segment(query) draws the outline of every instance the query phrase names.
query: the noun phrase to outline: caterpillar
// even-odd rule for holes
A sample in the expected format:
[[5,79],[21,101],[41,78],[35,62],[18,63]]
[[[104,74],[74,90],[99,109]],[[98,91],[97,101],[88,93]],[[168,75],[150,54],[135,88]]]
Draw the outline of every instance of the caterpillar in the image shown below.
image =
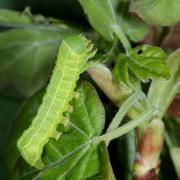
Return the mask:
[[58,139],[61,133],[57,131],[57,127],[59,123],[67,124],[68,120],[64,114],[69,111],[70,107],[69,102],[73,99],[75,91],[76,83],[79,78],[79,76],[88,66],[88,60],[96,55],[96,50],[93,50],[93,43],[81,35],[72,35],[65,38],[62,42],[59,49],[55,66],[51,77],[45,93],[43,97],[42,102],[38,109],[37,113],[33,119],[31,124],[28,129],[25,130],[20,137],[17,142],[17,146],[23,158],[32,166],[38,169],[45,168],[41,157],[43,150],[44,145],[49,141],[49,138],[53,138]]

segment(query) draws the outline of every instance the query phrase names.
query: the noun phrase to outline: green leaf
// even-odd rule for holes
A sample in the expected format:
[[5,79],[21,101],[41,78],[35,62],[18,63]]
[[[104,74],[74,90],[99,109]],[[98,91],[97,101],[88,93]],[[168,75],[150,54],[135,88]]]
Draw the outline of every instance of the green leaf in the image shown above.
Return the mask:
[[179,162],[180,156],[180,147],[172,147],[170,150],[170,152],[174,166],[175,166],[176,174],[177,172],[178,177],[180,177],[180,160]]
[[122,27],[122,29],[125,33],[132,41],[136,42],[142,40],[148,32],[149,30],[148,26],[139,20],[137,17],[129,15],[123,15],[125,16],[120,16],[119,20]]
[[[125,32],[132,40],[136,41],[142,39],[148,31],[148,27],[135,17],[134,17],[127,12],[128,7],[128,2],[126,1],[121,1],[99,0],[93,1],[83,0],[79,0],[84,10],[88,17],[90,23],[96,31],[100,33],[107,41],[113,41],[114,37],[114,33],[120,39],[127,53],[131,48],[131,46],[127,38],[124,33]],[[118,6],[122,7],[118,15]]]
[[101,142],[99,145],[100,153],[101,161],[100,165],[101,163],[102,168],[101,172],[97,179],[98,179],[105,180],[103,179],[109,180],[113,180],[113,179],[115,180],[115,176],[114,176],[112,168],[109,160],[109,156],[106,146],[104,142]]
[[161,119],[164,115],[168,107],[176,94],[179,90],[180,86],[180,49],[178,49],[169,56],[167,60],[167,65],[168,65],[171,77],[170,79],[166,81],[158,80],[153,80],[148,93],[148,96],[152,105],[154,105],[159,111],[159,116]]
[[121,27],[118,23],[117,19],[118,19],[117,15],[114,10],[117,5],[117,0],[113,1],[109,0],[99,0],[93,1],[83,0],[79,0],[84,10],[87,15],[91,25],[92,25],[94,29],[102,35],[104,39],[105,39],[108,41],[113,41],[114,39],[114,33],[120,39],[123,46],[127,54],[131,48],[131,46],[127,38],[121,28]]
[[121,81],[125,83],[126,85],[130,86],[129,76],[127,64],[127,56],[123,54],[119,56],[118,57],[116,63],[112,72],[115,78],[118,82],[122,82]]
[[152,25],[163,26],[172,26],[180,22],[180,10],[179,12],[180,6],[180,1],[178,0],[138,0],[134,0],[132,1],[131,2],[131,11],[136,13],[146,22]]
[[114,74],[117,79],[122,81],[129,86],[135,80],[129,80],[133,78],[130,76],[128,72],[130,72],[143,82],[149,80],[149,79],[158,78],[168,79],[170,75],[169,76],[169,71],[165,61],[166,57],[166,55],[163,50],[157,47],[153,47],[148,45],[143,45],[135,48],[131,51],[129,56],[123,55],[119,56],[117,60],[117,63],[114,68]]
[[4,9],[0,9],[0,26],[11,26],[21,24],[21,25],[25,25],[32,24],[33,23],[32,18],[24,13],[17,12],[15,11]]
[[108,152],[106,146],[104,142],[103,142],[98,145],[92,146],[91,144],[91,147],[87,146],[78,152],[77,152],[71,156],[68,156],[68,158],[59,163],[57,166],[49,168],[43,171],[37,176],[33,179],[41,179],[45,180],[50,178],[57,179],[70,179],[74,180],[85,179],[96,179],[105,180],[103,179],[111,180],[115,179],[112,169],[111,165],[110,164]]
[[161,78],[168,79],[170,75],[169,76],[169,71],[168,69],[165,61],[167,56],[161,48],[157,47],[150,46],[146,45],[142,45],[142,46],[134,48],[131,53],[127,63],[131,72],[133,72],[137,77],[143,81],[145,81],[149,79],[150,78]]
[[42,29],[16,29],[7,31],[0,34],[0,82],[2,86],[9,85],[14,85],[18,88],[20,92],[28,96],[32,95],[35,92],[43,86],[47,81],[50,75],[53,64],[54,57],[56,53],[59,44],[62,38],[69,34],[73,32],[73,30],[67,27],[66,28],[62,23],[62,27],[57,31],[48,30]]
[[[107,174],[111,177],[113,173],[110,166],[106,147],[100,143],[101,144],[91,144],[91,140],[96,136],[100,135],[104,126],[105,120],[105,114],[104,109],[100,100],[97,95],[95,89],[88,83],[81,83],[76,90],[80,93],[80,97],[78,99],[74,99],[72,103],[73,107],[73,112],[70,117],[71,120],[69,126],[65,128],[61,125],[59,126],[59,130],[64,131],[58,141],[51,139],[44,148],[43,159],[48,167],[46,168],[37,175],[40,179],[53,178],[59,177],[64,174],[66,178],[78,179],[84,179],[85,177],[94,178],[99,178],[103,179]],[[14,144],[21,134],[21,133],[30,123],[30,121],[35,114],[40,103],[44,89],[35,96],[29,99],[23,108],[18,118],[14,127],[14,133],[12,133],[11,141],[9,147],[8,156],[11,155],[8,162],[12,164],[11,170],[16,167],[15,172],[19,173],[17,178],[26,179],[32,179],[32,176],[37,172],[32,169],[28,168],[22,159],[19,159],[20,154],[17,150],[17,148]],[[67,168],[69,170],[67,173]]]
[[142,22],[140,19],[133,15],[129,13],[129,3],[128,1],[120,0],[117,8],[117,12],[119,24],[121,25],[122,29],[124,32],[131,40],[136,42],[143,39],[146,34],[148,33],[149,29],[148,25]]
[[51,139],[45,148],[44,155],[44,160],[47,164],[47,168],[38,175],[38,178],[43,179],[47,179],[50,177],[56,179],[84,179],[92,177],[99,175],[101,168],[101,164],[99,154],[99,147],[95,144],[91,144],[90,142],[93,137],[100,135],[104,126],[105,116],[103,107],[93,87],[88,83],[83,83],[76,89],[80,94],[80,98],[73,100],[73,112],[70,117],[71,121],[69,127],[65,129],[58,141]]
[[98,0],[94,1],[84,0],[79,0],[79,1],[83,8],[90,22],[94,29],[102,35],[106,40],[111,41],[113,40],[113,35],[112,26],[117,25],[116,18],[113,7],[112,1],[108,0]]

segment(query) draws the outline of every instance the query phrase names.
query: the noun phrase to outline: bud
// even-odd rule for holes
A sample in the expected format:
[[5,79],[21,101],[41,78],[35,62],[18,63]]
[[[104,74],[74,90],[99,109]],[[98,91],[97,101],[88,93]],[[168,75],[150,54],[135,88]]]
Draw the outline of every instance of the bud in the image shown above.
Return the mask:
[[138,151],[136,154],[136,158],[134,166],[134,179],[141,180],[154,180],[157,178],[157,174],[159,170],[159,158],[163,144],[164,140],[164,123],[159,119],[153,119],[147,127],[142,136],[139,142],[138,147]]

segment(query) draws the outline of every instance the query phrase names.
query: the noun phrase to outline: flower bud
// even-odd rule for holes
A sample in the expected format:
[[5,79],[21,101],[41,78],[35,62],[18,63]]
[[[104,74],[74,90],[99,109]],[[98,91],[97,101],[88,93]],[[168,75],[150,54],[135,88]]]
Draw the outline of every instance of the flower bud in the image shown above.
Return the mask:
[[134,166],[134,179],[142,180],[146,180],[147,179],[152,180],[156,179],[157,174],[159,170],[159,158],[163,144],[164,140],[164,123],[159,119],[153,119],[147,127],[142,136],[139,142],[138,147],[138,151],[136,155],[136,158]]

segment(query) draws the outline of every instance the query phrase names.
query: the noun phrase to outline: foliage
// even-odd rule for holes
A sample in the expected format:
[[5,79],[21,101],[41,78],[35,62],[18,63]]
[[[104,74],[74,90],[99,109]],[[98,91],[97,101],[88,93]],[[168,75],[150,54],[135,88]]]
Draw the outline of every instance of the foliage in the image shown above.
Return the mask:
[[[46,0],[43,5],[39,0],[27,2],[4,0],[0,4],[1,8],[8,7],[22,9],[23,5],[31,5],[33,14],[28,6],[24,11],[18,11],[6,9],[0,9],[0,114],[0,142],[1,146],[0,157],[0,179],[27,179],[74,179],[108,179],[130,179],[138,177],[136,173],[143,169],[144,177],[149,178],[149,173],[157,179],[160,159],[162,158],[159,179],[168,179],[167,173],[171,173],[173,178],[180,177],[179,164],[180,151],[178,138],[180,134],[178,117],[169,117],[168,108],[175,96],[180,93],[180,49],[173,52],[161,47],[168,31],[180,22],[180,0],[112,0],[98,0],[94,1],[82,0],[74,1],[70,0],[54,1]],[[58,101],[58,96],[64,95],[63,102],[56,103],[53,109],[47,103],[43,106],[49,108],[54,114],[47,121],[51,124],[45,128],[46,132],[37,137],[36,141],[43,139],[56,116],[56,122],[64,122],[57,125],[53,131],[60,137],[56,138],[54,133],[44,144],[39,155],[44,165],[43,169],[37,169],[28,164],[17,147],[17,142],[25,130],[35,124],[37,129],[44,127],[49,123],[40,126],[33,121],[40,110],[43,103],[43,96],[48,95],[49,87],[53,90],[51,94]],[[165,124],[165,129],[152,129],[152,134],[148,132],[148,127],[157,117],[161,124]],[[146,147],[141,146],[142,139],[148,147],[158,148],[158,152],[153,151],[156,161],[152,162]],[[66,86],[65,93],[57,93],[58,82],[64,79],[73,84],[71,89],[63,84],[59,88],[62,92]],[[77,37],[85,37],[86,50],[81,53],[85,55],[80,58],[79,53],[82,49],[83,44],[78,44]],[[158,135],[159,131],[165,132],[165,137],[160,138],[157,144],[154,140]],[[58,50],[61,46],[59,62],[54,62]],[[57,118],[56,114],[63,105],[67,105]],[[151,171],[141,163],[145,161],[152,167]],[[77,77],[70,71],[66,71],[64,67],[76,71]],[[140,151],[147,155],[139,161]],[[46,117],[44,110],[39,122]],[[30,131],[30,137],[38,132]],[[160,147],[163,143],[160,139],[165,139],[164,147]],[[63,45],[65,39],[69,39],[67,44]],[[79,60],[84,60],[76,67]],[[51,87],[51,79],[55,80]],[[153,44],[148,45],[149,39]],[[158,156],[161,150],[163,155]],[[133,169],[135,164],[140,165]],[[25,139],[28,145],[29,140]],[[152,41],[154,36],[156,40]],[[39,147],[35,148],[39,151]]]
[[172,0],[174,1],[168,0],[136,0],[138,1],[133,0],[131,3],[131,11],[138,13],[138,15],[142,17],[144,21],[148,22],[147,23],[159,26],[171,26],[176,24],[180,22],[180,13],[179,11],[180,5],[178,0]]
[[114,74],[117,78],[118,79],[122,80],[125,84],[130,86],[129,78],[129,74],[128,71],[129,71],[142,81],[144,82],[148,80],[150,79],[148,78],[161,78],[168,79],[169,77],[169,71],[165,63],[166,55],[160,48],[156,47],[152,47],[147,45],[142,45],[144,46],[140,46],[133,49],[128,56],[124,55],[120,55],[117,60],[117,62],[114,68]]

